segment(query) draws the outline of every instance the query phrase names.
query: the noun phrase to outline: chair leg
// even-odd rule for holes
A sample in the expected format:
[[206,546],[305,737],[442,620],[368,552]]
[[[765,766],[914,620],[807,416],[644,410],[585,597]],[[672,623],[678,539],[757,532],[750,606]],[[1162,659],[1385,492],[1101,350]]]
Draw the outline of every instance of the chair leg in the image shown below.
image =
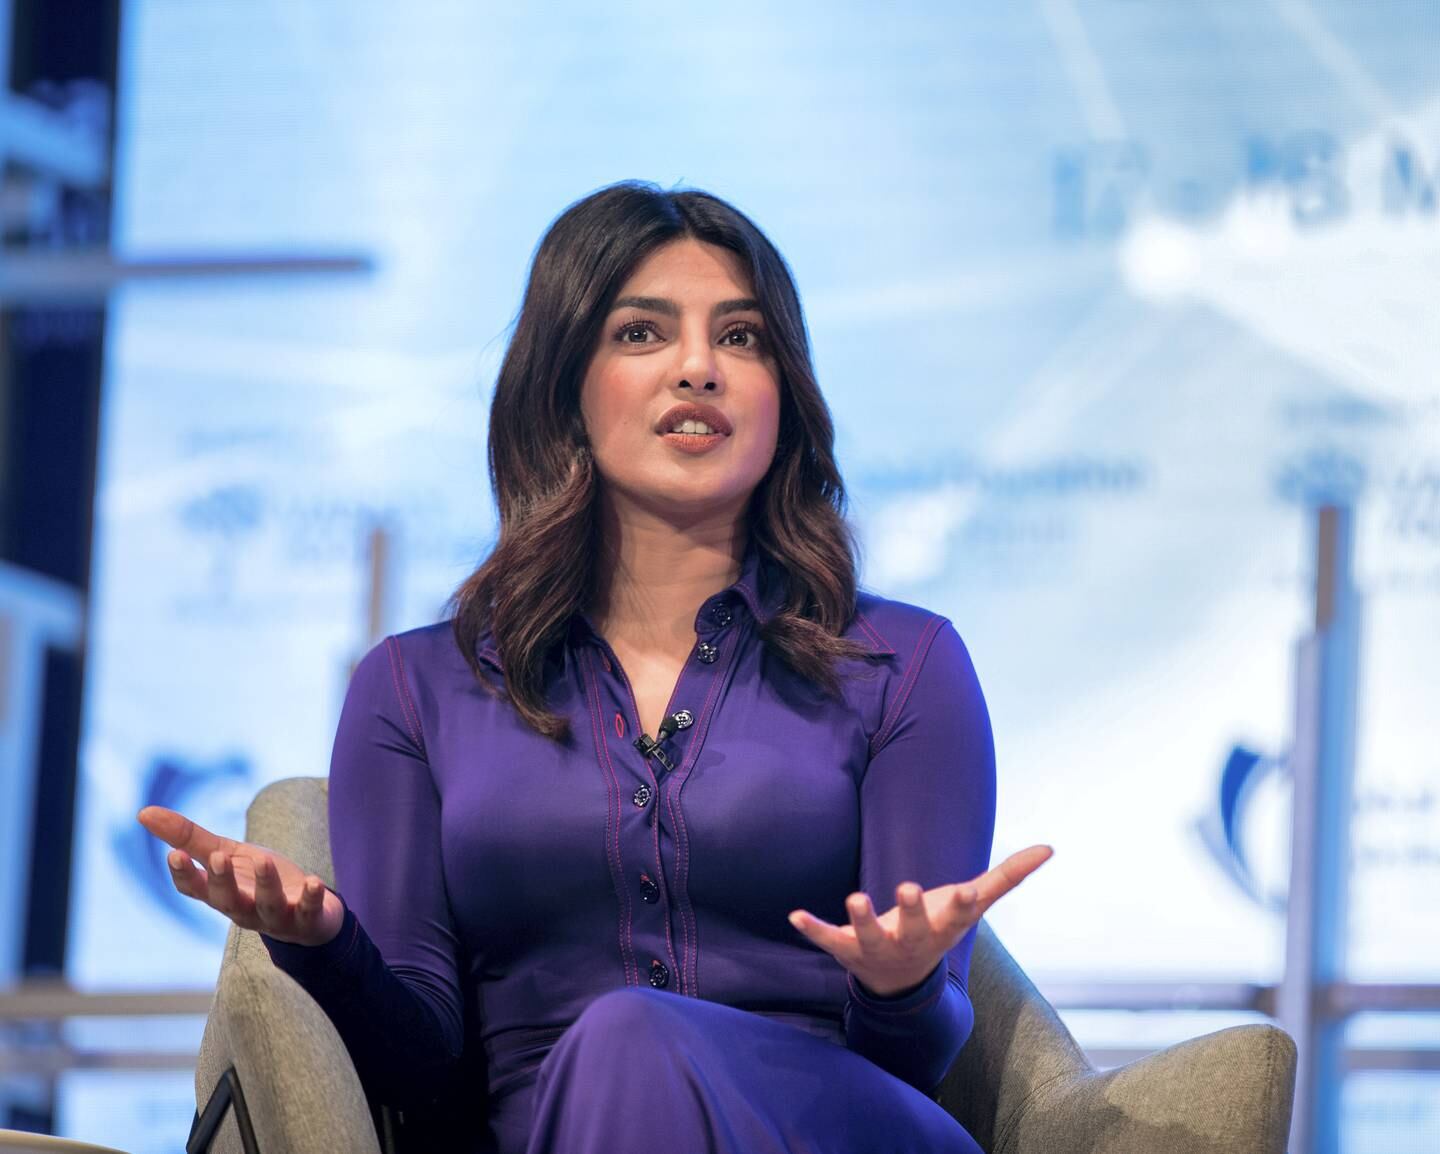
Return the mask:
[[397,1116],[398,1112],[386,1105],[372,1104],[372,1121],[374,1122],[382,1154],[399,1154],[403,1150],[398,1134],[403,1115]]
[[204,1154],[209,1150],[228,1107],[233,1105],[236,1122],[244,1154],[260,1154],[236,1069],[231,1065],[221,1076],[202,1113],[196,1113],[185,1149],[187,1154]]

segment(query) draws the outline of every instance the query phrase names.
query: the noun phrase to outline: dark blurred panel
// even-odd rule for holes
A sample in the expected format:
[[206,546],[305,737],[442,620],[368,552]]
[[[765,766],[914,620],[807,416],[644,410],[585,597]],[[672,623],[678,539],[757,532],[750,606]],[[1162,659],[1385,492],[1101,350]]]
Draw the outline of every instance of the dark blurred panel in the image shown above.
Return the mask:
[[74,722],[80,715],[83,668],[81,656],[52,649],[47,656],[43,692],[46,706],[42,724],[39,757],[40,770],[36,791],[32,869],[23,966],[27,975],[63,975],[68,915],[76,776],[74,771],[78,750],[78,727]]
[[[103,298],[67,303],[0,301],[0,559],[88,592],[106,312]],[[46,659],[39,735],[31,887],[26,912],[25,971],[36,975],[64,972],[84,655],[54,651]],[[59,114],[70,125],[87,125],[112,151],[120,0],[11,0],[7,89]],[[77,249],[104,248],[109,238],[110,188],[108,179],[90,180],[76,187],[64,173],[47,171],[43,156],[6,155],[0,184],[8,193],[0,243],[33,259]]]
[[120,0],[12,0],[11,88],[34,95],[35,84],[45,81],[62,83],[74,79],[104,80],[113,90]]
[[83,589],[88,583],[102,356],[103,309],[20,309],[3,314],[0,353],[4,358],[3,426],[7,442],[0,473],[0,555],[6,560]]

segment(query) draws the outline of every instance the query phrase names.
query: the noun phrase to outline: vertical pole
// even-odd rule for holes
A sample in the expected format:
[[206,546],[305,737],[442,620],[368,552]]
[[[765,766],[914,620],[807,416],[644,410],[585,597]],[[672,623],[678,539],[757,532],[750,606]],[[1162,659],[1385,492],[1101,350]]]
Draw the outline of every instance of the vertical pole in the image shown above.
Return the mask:
[[[9,92],[13,16],[12,9],[14,0],[0,0],[0,101],[4,100]],[[6,160],[4,134],[0,132],[0,171],[2,171]]]
[[[23,974],[26,920],[33,854],[33,825],[41,756],[46,656],[52,649],[78,650],[81,644],[84,614],[83,600],[77,590],[0,561],[0,989],[18,983]],[[12,1126],[18,1113],[27,1120],[49,1116],[53,1088],[49,1078],[39,1076],[0,1080],[0,1127]],[[0,1024],[0,1050],[9,1044],[9,1029]]]
[[365,640],[347,663],[345,674],[345,684],[350,681],[360,660],[369,649],[380,642],[389,631],[391,587],[390,577],[393,569],[392,531],[382,522],[377,521],[370,526],[365,538],[366,566],[363,594],[363,607],[365,623]]
[[366,596],[367,623],[366,634],[366,649],[378,643],[388,631],[389,609],[390,534],[384,525],[378,522],[371,526],[368,541],[369,569],[369,580]]
[[0,987],[19,983],[23,970],[25,918],[29,883],[42,717],[45,658],[49,648],[79,649],[84,615],[83,597],[71,587],[0,561],[0,846]]
[[1329,504],[1317,510],[1315,525],[1315,615],[1313,631],[1297,644],[1295,656],[1295,728],[1290,760],[1294,791],[1291,864],[1285,970],[1277,996],[1277,1016],[1296,1041],[1299,1052],[1290,1148],[1296,1154],[1339,1154],[1339,1106],[1343,1077],[1345,1021],[1329,1014],[1326,990],[1344,979],[1350,871],[1350,824],[1353,807],[1360,601],[1353,579],[1353,509]]
[[[19,759],[25,755],[8,747],[13,743],[17,747],[22,743],[13,740],[12,727],[18,728],[22,721],[13,713],[12,686],[19,674],[14,646],[14,624],[0,609],[0,682],[0,795],[23,792],[10,780],[30,771],[29,763],[21,764]],[[17,935],[22,906],[8,879],[19,857],[17,850],[6,846],[6,804],[14,804],[10,796],[0,796],[0,987],[16,980],[20,954],[12,942],[12,935]],[[11,0],[0,0],[0,105],[8,99],[13,16]],[[6,403],[8,391],[3,334],[4,329],[3,300],[0,300],[0,406]],[[16,1094],[0,1086],[0,1126],[10,1126]],[[0,174],[4,173],[6,165],[6,133],[0,123]],[[5,456],[4,432],[0,429],[0,478],[9,469]],[[0,1030],[0,1044],[9,1041]],[[28,855],[28,835],[23,844]],[[28,817],[25,832],[29,833]]]

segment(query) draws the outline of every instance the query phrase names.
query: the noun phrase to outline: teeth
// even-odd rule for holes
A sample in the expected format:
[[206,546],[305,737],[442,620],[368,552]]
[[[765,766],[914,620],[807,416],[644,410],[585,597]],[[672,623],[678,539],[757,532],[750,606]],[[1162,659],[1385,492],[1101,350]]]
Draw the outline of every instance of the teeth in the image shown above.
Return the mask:
[[671,433],[704,434],[709,434],[715,432],[705,423],[692,420],[687,420],[682,423],[677,425],[671,429]]

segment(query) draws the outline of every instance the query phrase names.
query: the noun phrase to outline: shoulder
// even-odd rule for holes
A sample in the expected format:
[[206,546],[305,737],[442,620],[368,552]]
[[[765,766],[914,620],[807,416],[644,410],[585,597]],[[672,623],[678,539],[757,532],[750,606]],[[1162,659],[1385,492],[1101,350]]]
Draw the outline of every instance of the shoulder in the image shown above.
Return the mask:
[[426,736],[438,722],[440,703],[450,696],[456,685],[468,686],[472,677],[454,638],[451,624],[448,620],[387,635],[370,647],[354,665],[346,697],[346,710],[356,717],[367,718],[402,732],[419,753],[425,753]]
[[875,747],[885,742],[907,717],[938,709],[947,713],[963,712],[983,715],[986,709],[979,681],[966,645],[950,617],[935,609],[885,597],[868,590],[859,592],[855,617],[845,634],[872,646],[872,652],[885,651],[887,668],[880,690],[879,715],[874,740]]
[[861,589],[857,596],[856,613],[843,635],[868,645],[877,656],[893,656],[896,669],[904,671],[922,660],[938,634],[944,632],[955,633],[954,626],[948,617],[930,608],[886,597],[872,591]]
[[386,638],[376,648],[390,646],[397,658],[411,665],[432,671],[453,666],[457,662],[462,662],[462,656],[457,646],[452,621],[446,620],[392,634]]
[[373,644],[356,665],[353,681],[388,687],[403,704],[408,699],[431,696],[436,688],[456,679],[466,684],[472,675],[456,643],[451,621],[444,621],[390,634]]

